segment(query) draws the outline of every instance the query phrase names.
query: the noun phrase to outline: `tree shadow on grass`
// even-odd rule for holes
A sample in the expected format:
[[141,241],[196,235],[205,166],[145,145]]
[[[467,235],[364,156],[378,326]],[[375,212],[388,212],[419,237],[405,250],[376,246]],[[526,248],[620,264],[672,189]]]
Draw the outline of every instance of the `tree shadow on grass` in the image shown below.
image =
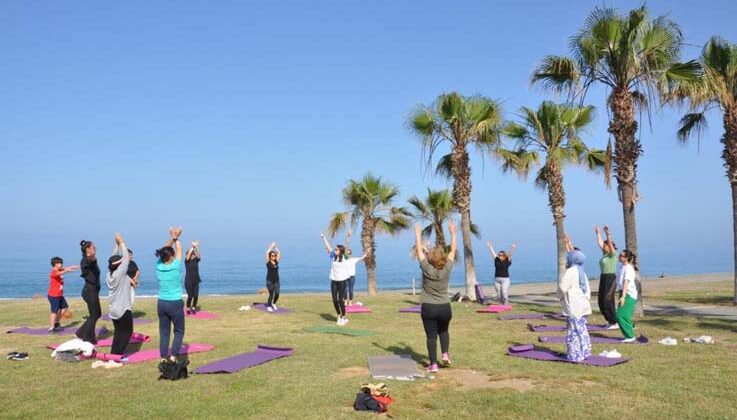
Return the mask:
[[710,296],[688,297],[684,297],[676,295],[666,295],[665,299],[674,301],[690,303],[697,304],[702,304],[724,306],[732,306],[733,300],[733,296],[724,295]]
[[145,317],[146,313],[145,311],[133,311],[132,313],[132,317],[135,318],[141,318]]
[[686,325],[685,321],[679,320],[668,319],[662,318],[658,318],[647,317],[639,319],[635,320],[636,325],[641,325],[655,327],[671,329],[678,331],[681,331]]
[[415,300],[411,300],[407,299],[403,301],[405,303],[413,305],[419,305],[420,303]]
[[323,313],[319,316],[323,319],[329,321],[337,321],[337,316],[335,315],[330,314],[326,313]]
[[737,333],[737,326],[734,321],[726,321],[714,319],[710,319],[709,321],[699,320],[697,326],[700,328],[720,330],[723,330],[727,332]]
[[405,343],[400,343],[397,345],[393,345],[385,347],[375,342],[371,343],[376,347],[396,355],[409,355],[416,363],[426,364],[427,358],[424,354],[421,354],[415,351],[409,344]]

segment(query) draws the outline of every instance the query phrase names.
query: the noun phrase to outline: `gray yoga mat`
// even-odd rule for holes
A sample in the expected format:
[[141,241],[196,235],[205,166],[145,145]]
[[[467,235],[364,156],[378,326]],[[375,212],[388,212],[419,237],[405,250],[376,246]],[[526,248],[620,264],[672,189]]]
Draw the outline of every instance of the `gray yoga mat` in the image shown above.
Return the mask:
[[533,345],[529,344],[509,347],[507,351],[508,356],[524,358],[542,361],[552,361],[603,367],[608,367],[628,362],[630,358],[609,358],[593,355],[581,362],[572,362],[567,360],[564,354],[558,353],[543,349],[535,349]]
[[404,354],[400,355],[376,356],[368,356],[369,369],[373,379],[378,379],[414,380],[416,378],[424,378],[425,374],[418,370],[416,362],[408,355]]
[[[565,331],[567,327],[564,325],[550,325],[552,326],[544,325],[539,325],[527,324],[528,328],[532,331],[537,332]],[[609,324],[588,324],[587,327],[588,331],[603,331],[608,330]]]
[[218,373],[233,373],[250,367],[268,362],[279,358],[291,356],[293,353],[293,348],[284,348],[261,345],[258,345],[256,351],[243,354],[220,360],[197,368],[194,372],[199,374]]
[[[591,343],[604,344],[647,344],[650,340],[642,334],[634,341],[629,343],[622,343],[623,337],[608,337],[596,335],[591,335],[590,337]],[[540,336],[538,339],[540,342],[547,343],[566,343],[566,336]]]

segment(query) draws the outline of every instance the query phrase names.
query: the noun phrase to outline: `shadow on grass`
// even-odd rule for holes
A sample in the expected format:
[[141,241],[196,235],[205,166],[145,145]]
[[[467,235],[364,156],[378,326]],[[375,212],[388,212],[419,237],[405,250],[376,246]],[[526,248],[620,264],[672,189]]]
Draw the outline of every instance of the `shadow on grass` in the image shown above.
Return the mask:
[[673,301],[697,304],[702,304],[724,306],[732,306],[733,302],[733,297],[728,295],[706,296],[691,296],[669,295],[665,295],[664,299]]
[[729,321],[713,320],[705,321],[699,320],[698,324],[697,324],[699,328],[705,328],[719,330],[723,330],[728,332],[737,333],[737,325],[735,325],[734,321]]
[[146,313],[145,311],[133,311],[132,313],[132,317],[135,318],[141,318],[145,317]]
[[404,303],[410,304],[413,305],[419,305],[420,303],[415,300],[414,301],[412,300],[407,299],[403,301],[405,302]]
[[143,345],[143,343],[131,343],[126,347],[125,354],[127,354],[127,355],[135,353],[140,351]]
[[329,321],[337,321],[337,316],[335,315],[324,313],[323,313],[319,316],[323,319]]
[[426,356],[415,351],[411,346],[406,343],[401,343],[397,345],[393,345],[385,347],[375,342],[371,343],[376,347],[388,352],[392,353],[396,355],[408,355],[417,363],[426,364],[427,359]]
[[69,328],[77,326],[82,323],[80,322],[82,321],[75,321],[65,325],[62,325],[63,328]]

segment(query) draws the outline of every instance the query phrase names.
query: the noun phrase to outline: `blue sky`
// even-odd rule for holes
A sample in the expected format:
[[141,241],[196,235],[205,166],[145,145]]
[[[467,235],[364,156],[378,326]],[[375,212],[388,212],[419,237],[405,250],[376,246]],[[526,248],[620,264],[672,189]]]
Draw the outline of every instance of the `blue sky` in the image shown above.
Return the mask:
[[[184,224],[186,236],[221,245],[266,244],[272,239],[298,247],[319,246],[318,232],[326,226],[329,214],[342,208],[339,192],[347,180],[371,171],[400,186],[403,200],[445,182],[423,174],[420,145],[404,126],[408,114],[419,104],[428,104],[445,91],[485,95],[501,100],[510,119],[522,105],[535,107],[550,95],[529,87],[530,72],[544,55],[566,53],[568,37],[575,33],[597,2],[576,1],[555,6],[546,1],[408,2],[386,1],[280,2],[134,2],[102,3],[57,1],[0,3],[0,49],[3,53],[0,81],[0,231],[2,242],[24,246],[41,238],[76,243],[82,237],[104,240],[115,230],[140,239],[162,238],[168,225]],[[697,254],[728,262],[731,240],[730,194],[720,159],[721,121],[714,117],[700,145],[678,146],[674,135],[680,111],[664,110],[640,131],[645,151],[639,173],[642,200],[637,211],[641,252],[679,257]],[[554,253],[554,234],[545,194],[515,177],[500,173],[495,161],[474,156],[473,218],[488,238],[505,245],[516,239],[522,252]],[[614,190],[605,189],[600,178],[573,168],[566,172],[568,228],[574,240],[592,247],[591,225],[607,223],[622,237],[621,209]],[[695,59],[705,41],[716,33],[736,43],[735,2],[649,1],[652,14],[668,13],[680,24],[688,43],[684,56]],[[596,146],[605,146],[607,118],[603,91],[595,91],[588,99],[599,111],[587,141]],[[380,246],[406,248],[408,239],[405,234],[396,240],[380,240]],[[638,1],[607,2],[623,11],[639,5]]]

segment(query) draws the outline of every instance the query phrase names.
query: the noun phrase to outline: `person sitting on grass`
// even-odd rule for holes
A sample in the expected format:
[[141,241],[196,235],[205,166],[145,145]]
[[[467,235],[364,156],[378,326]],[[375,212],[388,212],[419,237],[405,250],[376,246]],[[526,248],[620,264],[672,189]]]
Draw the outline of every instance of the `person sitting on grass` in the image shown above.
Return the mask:
[[635,282],[637,266],[637,255],[626,249],[619,254],[619,260],[621,264],[617,276],[617,286],[622,292],[618,302],[618,307],[616,316],[620,330],[624,337],[623,342],[633,342],[635,339],[634,326],[632,320],[638,296],[637,288]]
[[49,286],[47,295],[50,305],[51,313],[49,319],[49,323],[50,327],[48,331],[51,335],[61,329],[60,321],[62,317],[68,311],[68,304],[63,294],[64,279],[62,275],[79,269],[79,266],[63,267],[63,259],[59,257],[52,257],[51,262],[52,269],[49,274]]
[[590,302],[590,289],[587,276],[584,269],[585,255],[571,244],[570,240],[566,234],[565,239],[567,254],[567,268],[558,281],[557,295],[560,301],[562,314],[566,317],[567,326],[566,335],[567,360],[574,362],[581,362],[591,356],[591,343],[587,325],[587,316],[592,313]]
[[446,366],[451,364],[449,352],[449,325],[452,318],[452,312],[448,294],[449,279],[455,259],[457,246],[456,227],[452,220],[447,224],[451,235],[451,244],[448,254],[442,246],[436,246],[426,254],[423,248],[421,225],[415,224],[415,250],[422,272],[421,313],[421,317],[426,336],[426,342],[429,359],[428,373],[438,372],[437,343],[439,336],[443,363]]

